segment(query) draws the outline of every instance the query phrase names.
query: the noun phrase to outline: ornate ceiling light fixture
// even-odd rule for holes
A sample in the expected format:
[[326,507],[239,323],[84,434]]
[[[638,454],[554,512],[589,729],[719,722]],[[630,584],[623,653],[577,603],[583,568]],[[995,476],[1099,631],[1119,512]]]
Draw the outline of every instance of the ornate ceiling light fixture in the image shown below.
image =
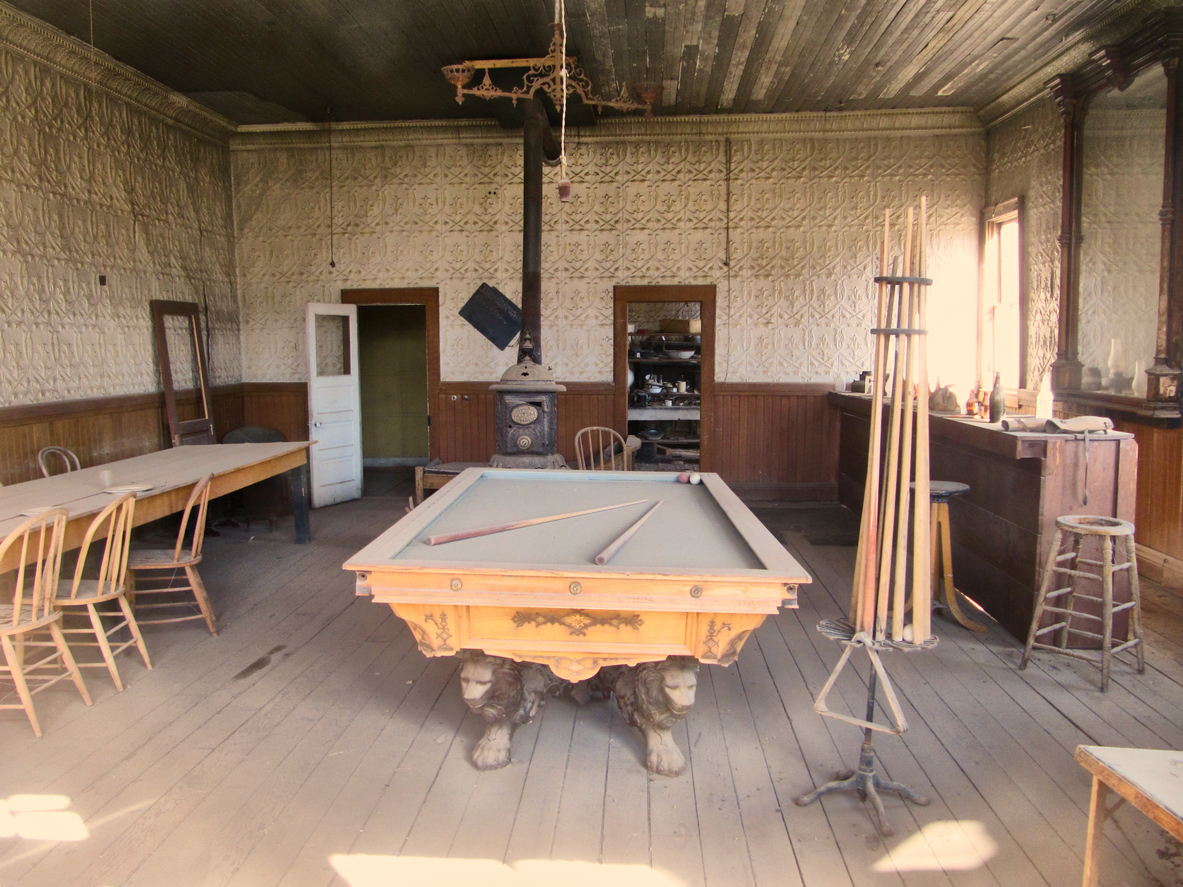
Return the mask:
[[[624,86],[617,99],[605,99],[593,94],[590,80],[578,65],[576,57],[565,57],[565,30],[562,22],[552,22],[553,37],[546,57],[511,59],[466,61],[460,64],[445,66],[441,69],[446,80],[457,88],[456,101],[462,104],[467,94],[485,99],[509,98],[514,102],[531,97],[540,89],[550,97],[556,108],[561,107],[567,93],[574,93],[585,103],[601,111],[605,106],[625,111],[645,110],[647,116],[652,116],[652,105],[660,98],[662,86],[658,83],[636,83],[634,87],[642,101],[633,101]],[[521,86],[508,91],[500,89],[492,83],[490,71],[495,68],[528,68]],[[485,77],[477,87],[466,88],[481,68]]]

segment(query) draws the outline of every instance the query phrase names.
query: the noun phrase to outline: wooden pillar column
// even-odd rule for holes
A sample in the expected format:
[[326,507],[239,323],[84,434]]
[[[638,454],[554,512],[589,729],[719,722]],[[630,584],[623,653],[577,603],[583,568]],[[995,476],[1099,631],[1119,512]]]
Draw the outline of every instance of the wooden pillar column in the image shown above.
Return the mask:
[[1080,389],[1083,365],[1078,357],[1080,256],[1082,240],[1081,223],[1083,124],[1087,108],[1087,99],[1071,75],[1060,75],[1047,84],[1060,112],[1063,123],[1062,200],[1061,229],[1058,240],[1060,248],[1059,311],[1056,360],[1051,365],[1053,390]]
[[1180,368],[1183,364],[1183,224],[1177,223],[1183,208],[1183,118],[1180,105],[1183,100],[1183,93],[1180,89],[1180,44],[1177,38],[1169,41],[1168,55],[1163,61],[1167,84],[1163,190],[1163,204],[1160,212],[1162,235],[1156,352],[1153,365],[1147,370],[1147,400],[1164,403],[1177,400]]

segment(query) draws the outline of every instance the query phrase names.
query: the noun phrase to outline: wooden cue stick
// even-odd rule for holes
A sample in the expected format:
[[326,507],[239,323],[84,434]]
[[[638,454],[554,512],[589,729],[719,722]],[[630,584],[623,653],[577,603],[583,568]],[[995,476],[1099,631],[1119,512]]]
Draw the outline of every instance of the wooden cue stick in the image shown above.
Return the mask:
[[471,538],[499,533],[511,530],[625,507],[650,502],[649,498],[574,512],[522,520],[504,524],[444,534],[440,534],[426,537],[423,541],[428,545],[438,545]]
[[[891,586],[891,569],[894,550],[895,524],[898,495],[899,473],[899,457],[903,403],[905,343],[901,336],[894,335],[893,396],[889,443],[888,469],[883,498],[882,539],[879,564],[876,639],[882,640],[886,633],[889,595]],[[899,284],[896,291],[897,301],[897,313],[896,328],[905,328],[907,313],[905,302],[905,289]],[[893,275],[896,266],[893,261]]]
[[[929,429],[927,363],[927,335],[918,336],[918,381],[925,400],[919,406],[917,418],[916,469],[913,544],[913,643],[922,643],[930,637],[932,580],[931,569],[931,522],[928,509],[921,506],[930,502]],[[916,276],[923,278],[926,274],[926,197],[922,196],[918,223],[917,264]],[[918,329],[927,329],[926,306],[927,286],[918,283]]]
[[662,503],[663,500],[659,500],[641,517],[637,520],[600,553],[595,558],[595,564],[600,565],[606,564],[624,544],[628,542],[631,538]]
[[[904,377],[899,372],[899,336],[884,334],[885,344],[884,360],[886,365],[886,348],[888,343],[894,349],[892,353],[896,366],[892,374],[892,413],[888,427],[888,441],[887,476],[880,479],[879,532],[879,556],[875,568],[875,616],[874,637],[878,640],[883,640],[887,617],[888,586],[883,576],[890,573],[891,567],[893,521],[896,517],[896,473],[899,454],[899,409],[900,389],[896,380]],[[887,297],[887,325],[898,329],[904,325],[903,314],[904,290],[900,284],[892,284]],[[891,268],[892,277],[896,276],[898,259],[892,259]]]
[[[914,409],[913,398],[913,387],[915,379],[915,349],[914,334],[909,333],[905,338],[907,351],[903,413],[903,438],[901,443],[898,512],[896,523],[896,544],[893,588],[891,638],[896,641],[903,640],[904,614],[907,595],[906,578],[907,532],[910,501],[910,482],[912,474]],[[912,276],[912,257],[914,209],[908,209],[903,277]],[[906,285],[908,309],[908,328],[916,329],[916,311],[915,285],[910,283]]]
[[[886,333],[875,333],[875,367],[872,378],[874,389],[872,404],[870,449],[868,467],[865,483],[860,542],[855,574],[854,605],[851,620],[860,632],[872,632],[875,601],[875,566],[878,560],[879,500],[883,399],[883,376],[886,365]],[[892,287],[888,283],[880,281],[877,292],[876,329],[884,329],[886,298]],[[885,213],[879,276],[886,277],[890,234],[890,208]]]

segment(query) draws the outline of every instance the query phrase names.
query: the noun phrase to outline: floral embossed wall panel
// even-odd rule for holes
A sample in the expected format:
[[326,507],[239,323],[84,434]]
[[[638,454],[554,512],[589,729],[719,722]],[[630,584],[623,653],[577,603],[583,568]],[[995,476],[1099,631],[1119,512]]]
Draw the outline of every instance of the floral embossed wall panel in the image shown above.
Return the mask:
[[[195,301],[208,307],[212,381],[219,385],[241,380],[241,345],[233,250],[228,150],[225,145],[180,127],[164,113],[149,110],[165,91],[105,59],[92,64],[80,44],[50,29],[28,24],[13,10],[4,10],[0,22],[0,169],[0,340],[5,358],[0,365],[0,405],[27,404],[160,390],[148,302],[155,298]],[[125,96],[134,90],[140,93],[135,106]],[[33,59],[54,57],[54,65]]]
[[[543,357],[565,381],[604,381],[612,377],[612,290],[616,284],[715,284],[719,292],[718,380],[723,381],[828,381],[852,376],[870,360],[873,284],[883,210],[929,196],[934,301],[976,291],[977,221],[984,183],[985,141],[975,124],[932,130],[932,118],[919,114],[916,135],[793,135],[790,124],[760,123],[764,135],[752,136],[749,123],[712,122],[707,133],[685,121],[630,121],[572,134],[567,144],[573,198],[563,205],[556,198],[557,169],[544,170],[543,243]],[[307,301],[338,301],[341,288],[439,286],[441,295],[441,372],[449,380],[495,380],[513,360],[512,348],[501,354],[456,314],[481,281],[497,287],[516,303],[520,298],[521,228],[521,140],[486,127],[407,127],[333,131],[331,249],[328,134],[305,132],[242,134],[233,149],[239,279],[243,302],[244,379],[262,382],[304,380],[303,307]]]
[[1150,109],[1098,109],[1091,109],[1085,123],[1082,192],[1079,360],[1106,375],[1112,341],[1117,339],[1124,354],[1124,365],[1116,368],[1131,376],[1138,361],[1144,369],[1152,364],[1156,348],[1162,222],[1158,216],[1162,205],[1165,111]]
[[994,205],[1015,197],[1023,197],[1020,242],[1027,334],[1026,387],[1037,387],[1055,357],[1059,306],[1059,245],[1063,125],[1057,109],[1050,98],[1039,102],[991,129],[988,136],[987,204]]

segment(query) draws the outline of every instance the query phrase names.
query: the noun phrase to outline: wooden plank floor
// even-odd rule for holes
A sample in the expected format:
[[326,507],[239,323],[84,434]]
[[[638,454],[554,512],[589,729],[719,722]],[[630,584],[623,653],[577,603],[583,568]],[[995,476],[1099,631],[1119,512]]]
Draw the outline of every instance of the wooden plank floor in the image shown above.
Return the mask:
[[[95,704],[87,709],[67,683],[36,697],[46,737],[36,740],[21,712],[0,712],[0,885],[242,885],[279,885],[558,884],[663,887],[674,885],[1074,885],[1080,883],[1090,779],[1071,757],[1077,743],[1183,749],[1183,606],[1169,593],[1148,594],[1151,645],[1147,675],[1116,665],[1110,692],[1099,693],[1096,668],[1044,654],[1019,673],[1020,645],[994,625],[984,638],[936,619],[941,644],[932,652],[888,655],[885,660],[912,726],[904,737],[876,737],[881,771],[932,799],[925,808],[885,798],[896,835],[882,839],[857,796],[832,795],[801,809],[792,799],[857,762],[861,732],[813,713],[812,701],[840,654],[814,627],[840,614],[849,594],[854,552],[841,533],[807,532],[838,513],[780,505],[758,510],[814,578],[796,609],[765,622],[732,668],[702,668],[696,706],[675,734],[690,763],[683,777],[668,780],[643,771],[643,741],[610,704],[551,700],[536,721],[518,731],[509,768],[479,774],[468,761],[483,726],[460,699],[456,660],[423,658],[402,622],[367,599],[355,598],[341,563],[404,512],[406,484],[374,483],[366,499],[313,512],[314,545],[293,545],[290,519],[277,528],[227,529],[208,541],[202,572],[219,615],[217,638],[196,623],[150,628],[151,672],[133,655],[120,659],[127,690],[116,694],[100,670],[86,673]],[[1183,884],[1183,847],[1126,805],[1106,828],[1102,883],[1110,886]],[[840,680],[832,704],[862,713],[867,669],[862,661]]]

